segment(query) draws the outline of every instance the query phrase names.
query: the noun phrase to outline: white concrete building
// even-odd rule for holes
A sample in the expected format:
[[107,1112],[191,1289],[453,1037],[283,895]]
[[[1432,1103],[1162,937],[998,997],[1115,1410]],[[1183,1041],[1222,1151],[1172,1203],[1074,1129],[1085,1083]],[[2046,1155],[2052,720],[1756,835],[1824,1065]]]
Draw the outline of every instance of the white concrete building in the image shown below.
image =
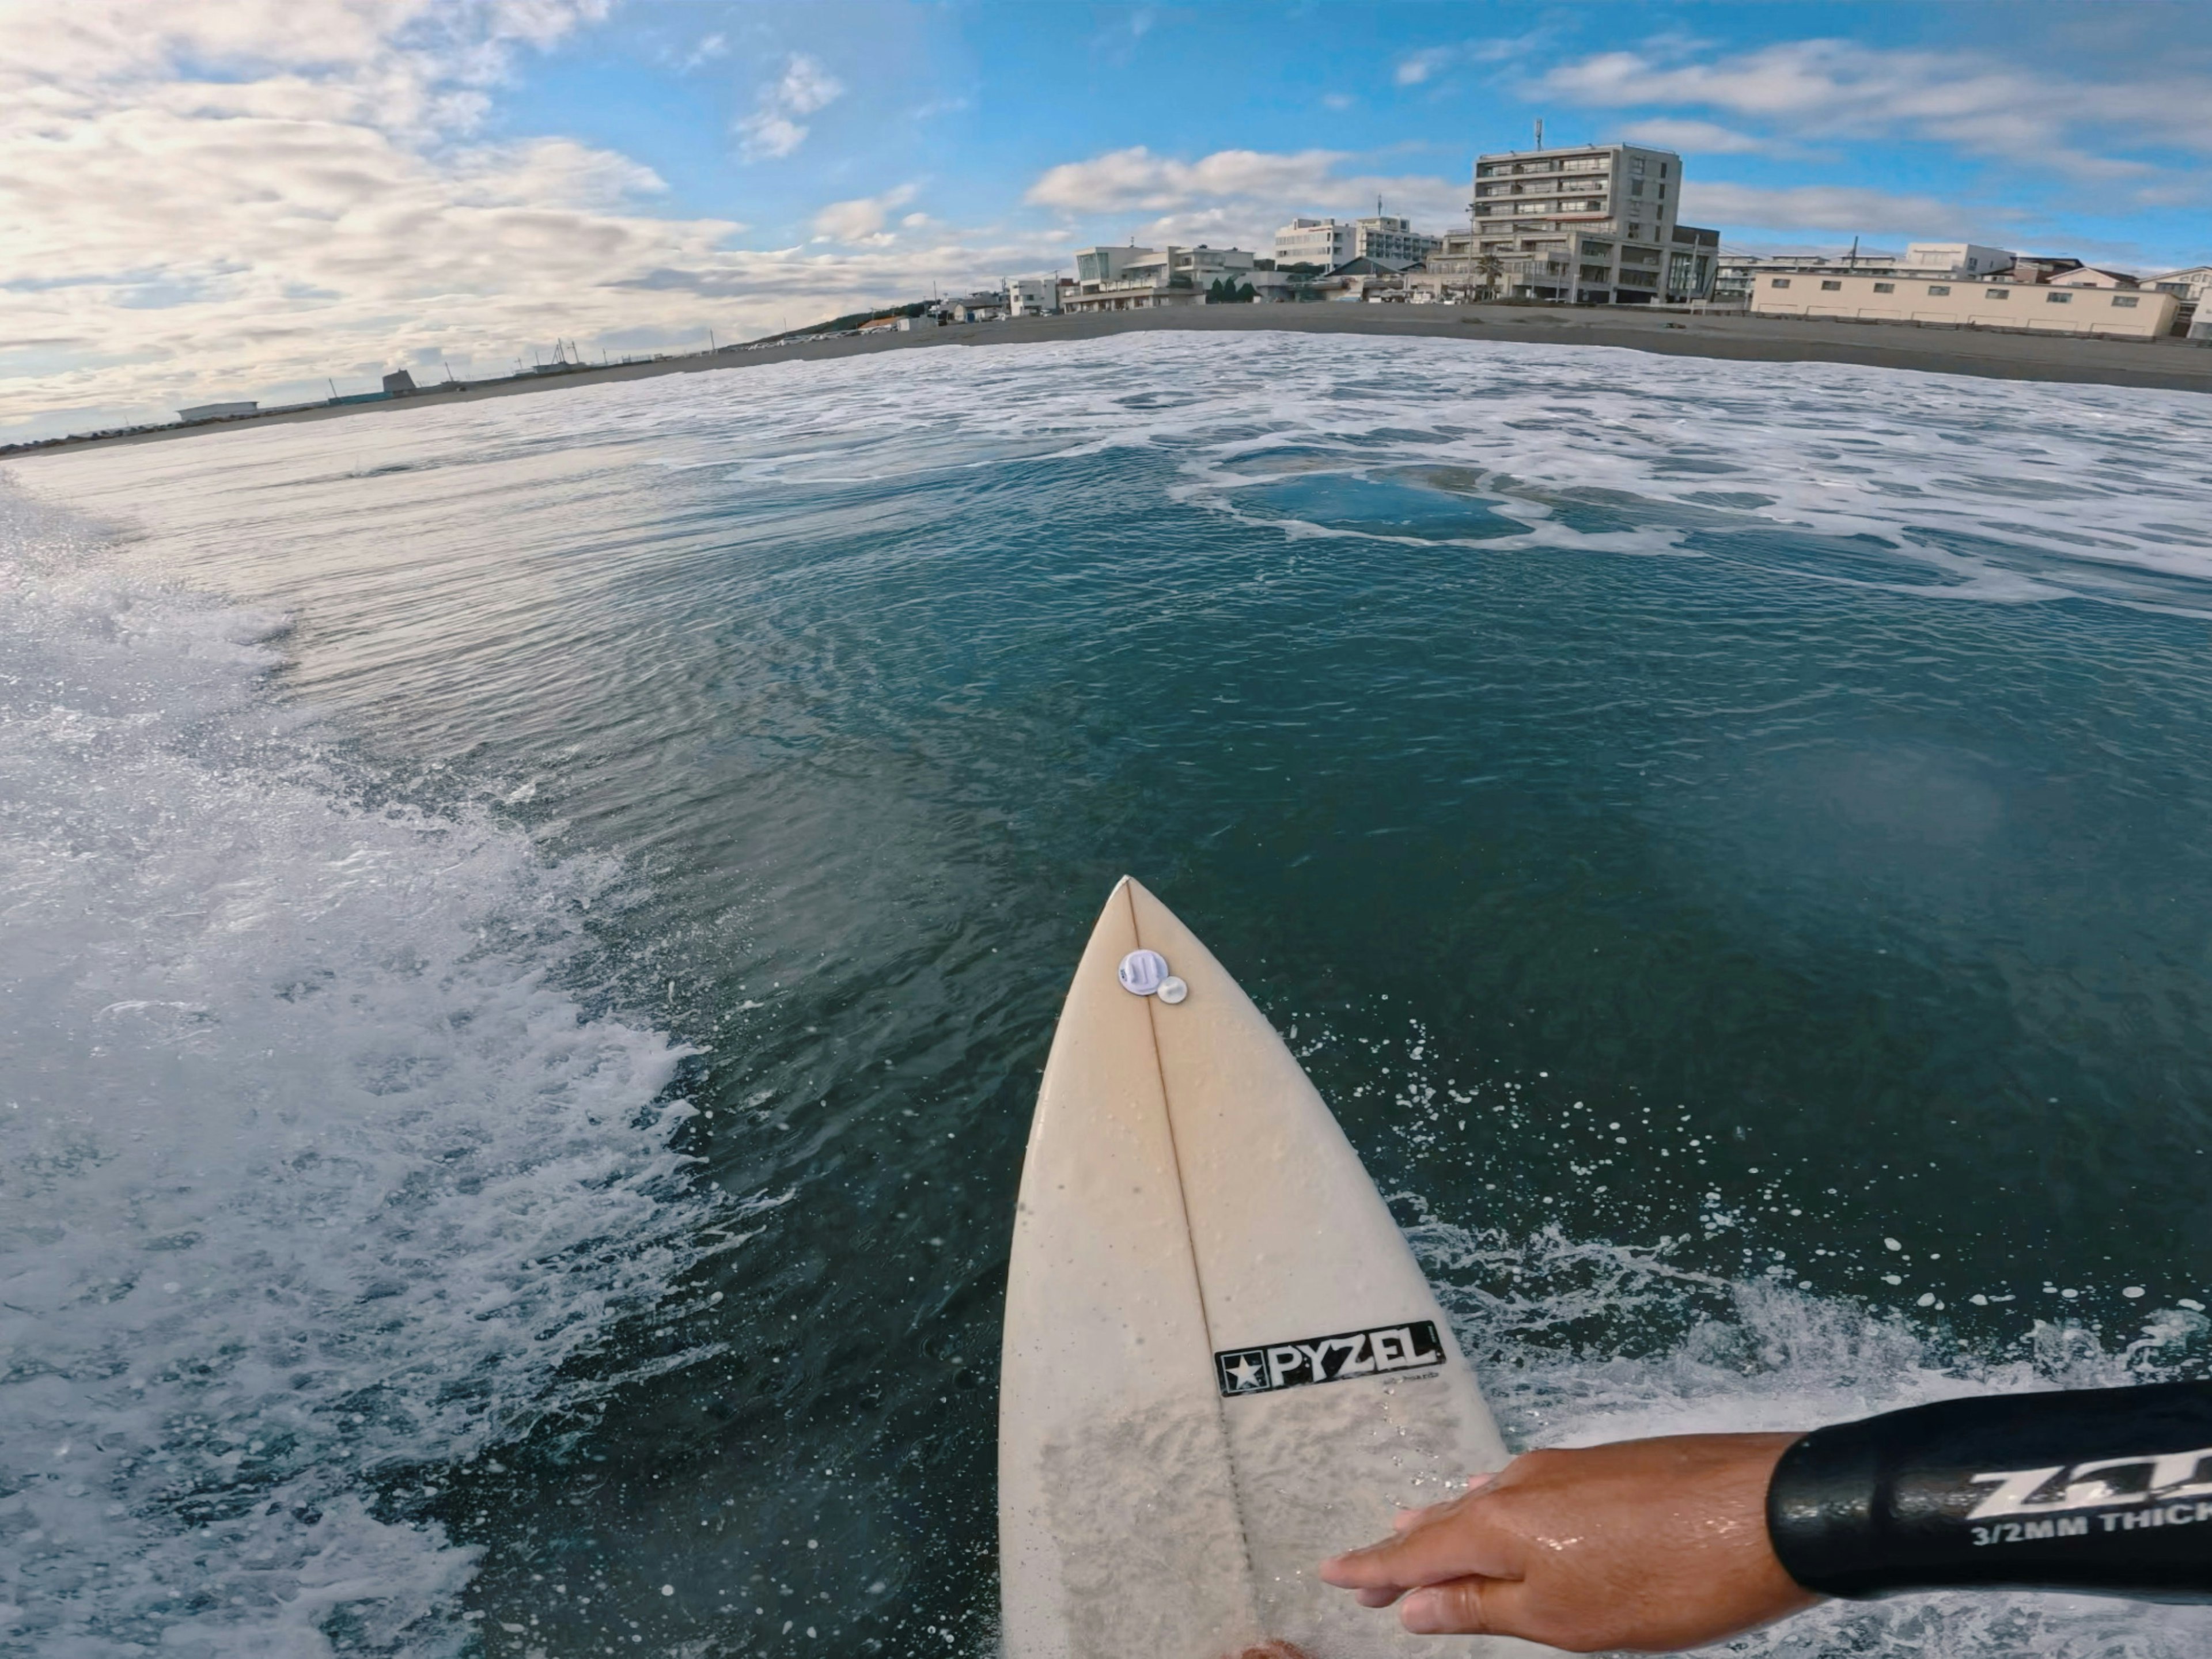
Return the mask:
[[1362,258],[1401,268],[1420,263],[1440,245],[1439,239],[1414,230],[1407,219],[1382,214],[1352,220],[1297,217],[1276,231],[1273,256],[1279,266],[1306,263],[1327,270]]
[[205,404],[181,409],[177,411],[181,422],[191,422],[234,418],[256,413],[258,407],[257,401],[234,401]]
[[2012,251],[1969,243],[1917,243],[1909,244],[1903,265],[1917,273],[1933,271],[1960,276],[1982,276],[2006,270],[2013,264],[2017,256]]
[[2212,288],[2212,265],[2202,265],[2163,273],[2143,279],[2143,286],[2174,295],[2185,304],[2201,305]]
[[1225,276],[1243,284],[1250,277],[1256,258],[1249,251],[1171,245],[1164,249],[1098,246],[1077,252],[1078,280],[1073,290],[1062,290],[1060,305],[1068,313],[1122,310],[1205,303],[1210,285]]
[[1460,282],[1509,296],[1593,303],[1637,303],[1703,299],[1711,290],[1718,254],[1718,233],[1677,223],[1683,166],[1675,152],[1612,143],[1483,155],[1475,162],[1471,230],[1452,234],[1428,262],[1430,274],[1447,286]]
[[1101,246],[1078,251],[1076,256],[1078,288],[1115,280],[1129,268],[1160,258],[1159,250],[1132,245],[1127,246]]
[[2016,283],[2002,279],[1933,281],[1905,275],[1761,273],[1755,279],[1750,309],[1758,313],[2145,338],[2158,338],[2170,331],[2178,303],[2175,296],[2163,293],[2072,288],[2045,283]]
[[1058,313],[1060,308],[1059,279],[1054,276],[1009,278],[1006,289],[1007,314],[1012,317]]

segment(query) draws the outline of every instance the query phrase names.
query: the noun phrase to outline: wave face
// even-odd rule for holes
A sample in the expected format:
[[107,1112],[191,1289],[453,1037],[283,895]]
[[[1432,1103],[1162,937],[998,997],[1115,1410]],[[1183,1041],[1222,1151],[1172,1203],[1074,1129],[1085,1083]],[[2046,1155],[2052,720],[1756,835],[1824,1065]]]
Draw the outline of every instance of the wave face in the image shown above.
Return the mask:
[[524,835],[473,817],[348,801],[290,716],[259,691],[283,646],[283,618],[116,578],[88,526],[9,495],[0,514],[0,959],[6,1022],[0,1151],[0,1646],[45,1655],[458,1651],[465,1632],[457,1601],[477,1552],[404,1514],[410,1493],[548,1406],[565,1365],[681,1267],[696,1213],[668,1140],[688,1107],[667,1092],[681,1052],[662,1034],[585,1011],[559,984],[580,911],[606,884],[605,872],[538,861]]
[[[2204,1374],[2212,1257],[2201,1225],[2211,1093],[2212,403],[2168,394],[1482,342],[1158,335],[1045,348],[914,351],[392,411],[17,463],[0,544],[0,1642],[52,1659],[131,1652],[990,1654],[994,1649],[994,1368],[1007,1230],[1038,1066],[1096,907],[1125,870],[1162,893],[1285,1030],[1419,1250],[1516,1446],[1716,1427],[1798,1427],[1960,1393]],[[2208,1645],[2202,1610],[1994,1595],[1830,1607],[1735,1645],[1744,1655],[2184,1659]]]

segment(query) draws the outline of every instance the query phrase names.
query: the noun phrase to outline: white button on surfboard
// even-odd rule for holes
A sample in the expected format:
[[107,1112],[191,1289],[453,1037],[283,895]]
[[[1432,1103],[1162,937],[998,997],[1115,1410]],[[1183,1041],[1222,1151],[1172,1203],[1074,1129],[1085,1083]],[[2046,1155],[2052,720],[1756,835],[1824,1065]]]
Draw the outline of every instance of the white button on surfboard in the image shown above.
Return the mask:
[[1156,994],[1158,1000],[1168,1005],[1180,1005],[1188,996],[1188,985],[1182,978],[1170,975],[1160,982]]
[[[1389,1535],[1395,1510],[1457,1496],[1469,1474],[1503,1468],[1506,1454],[1451,1329],[1394,1221],[1332,1115],[1271,1026],[1200,942],[1146,889],[1125,878],[1099,918],[1061,1012],[1027,1146],[1007,1280],[1000,1384],[1000,1529],[1005,1659],[1216,1659],[1273,1639],[1326,1659],[1488,1659],[1548,1651],[1495,1637],[1449,1643],[1404,1632],[1393,1609],[1367,1609],[1314,1577],[1323,1556]],[[1153,1018],[1137,988],[1165,1000],[1185,981],[1188,1002],[1172,1018]]]
[[1137,949],[1126,953],[1119,963],[1117,976],[1123,988],[1139,996],[1150,996],[1158,992],[1170,975],[1166,960],[1158,951],[1148,949]]

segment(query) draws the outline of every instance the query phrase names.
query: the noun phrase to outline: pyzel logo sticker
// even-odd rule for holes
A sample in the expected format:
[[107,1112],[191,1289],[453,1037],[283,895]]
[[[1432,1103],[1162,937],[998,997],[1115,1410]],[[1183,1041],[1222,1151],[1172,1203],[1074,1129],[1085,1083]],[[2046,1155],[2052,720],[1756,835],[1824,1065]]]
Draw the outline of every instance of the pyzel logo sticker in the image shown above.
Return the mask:
[[1378,1374],[1433,1367],[1443,1364],[1445,1353],[1434,1322],[1423,1322],[1218,1352],[1214,1356],[1220,1393],[1225,1396],[1255,1394]]

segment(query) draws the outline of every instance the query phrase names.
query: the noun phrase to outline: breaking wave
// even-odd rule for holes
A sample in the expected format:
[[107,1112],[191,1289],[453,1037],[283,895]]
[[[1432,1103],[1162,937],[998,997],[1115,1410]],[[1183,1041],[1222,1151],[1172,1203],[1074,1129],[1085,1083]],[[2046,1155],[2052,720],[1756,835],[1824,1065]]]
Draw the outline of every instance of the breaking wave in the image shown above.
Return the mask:
[[483,815],[354,799],[261,683],[277,664],[285,620],[114,578],[98,528],[3,492],[0,494],[0,1647],[42,1655],[447,1652],[465,1639],[455,1597],[475,1559],[421,1511],[447,1469],[561,1403],[562,1368],[670,1286],[708,1215],[670,1137],[692,1109],[672,1089],[684,1052],[655,1030],[583,1006],[567,985],[588,908],[613,890],[611,868],[542,862],[524,835]]

